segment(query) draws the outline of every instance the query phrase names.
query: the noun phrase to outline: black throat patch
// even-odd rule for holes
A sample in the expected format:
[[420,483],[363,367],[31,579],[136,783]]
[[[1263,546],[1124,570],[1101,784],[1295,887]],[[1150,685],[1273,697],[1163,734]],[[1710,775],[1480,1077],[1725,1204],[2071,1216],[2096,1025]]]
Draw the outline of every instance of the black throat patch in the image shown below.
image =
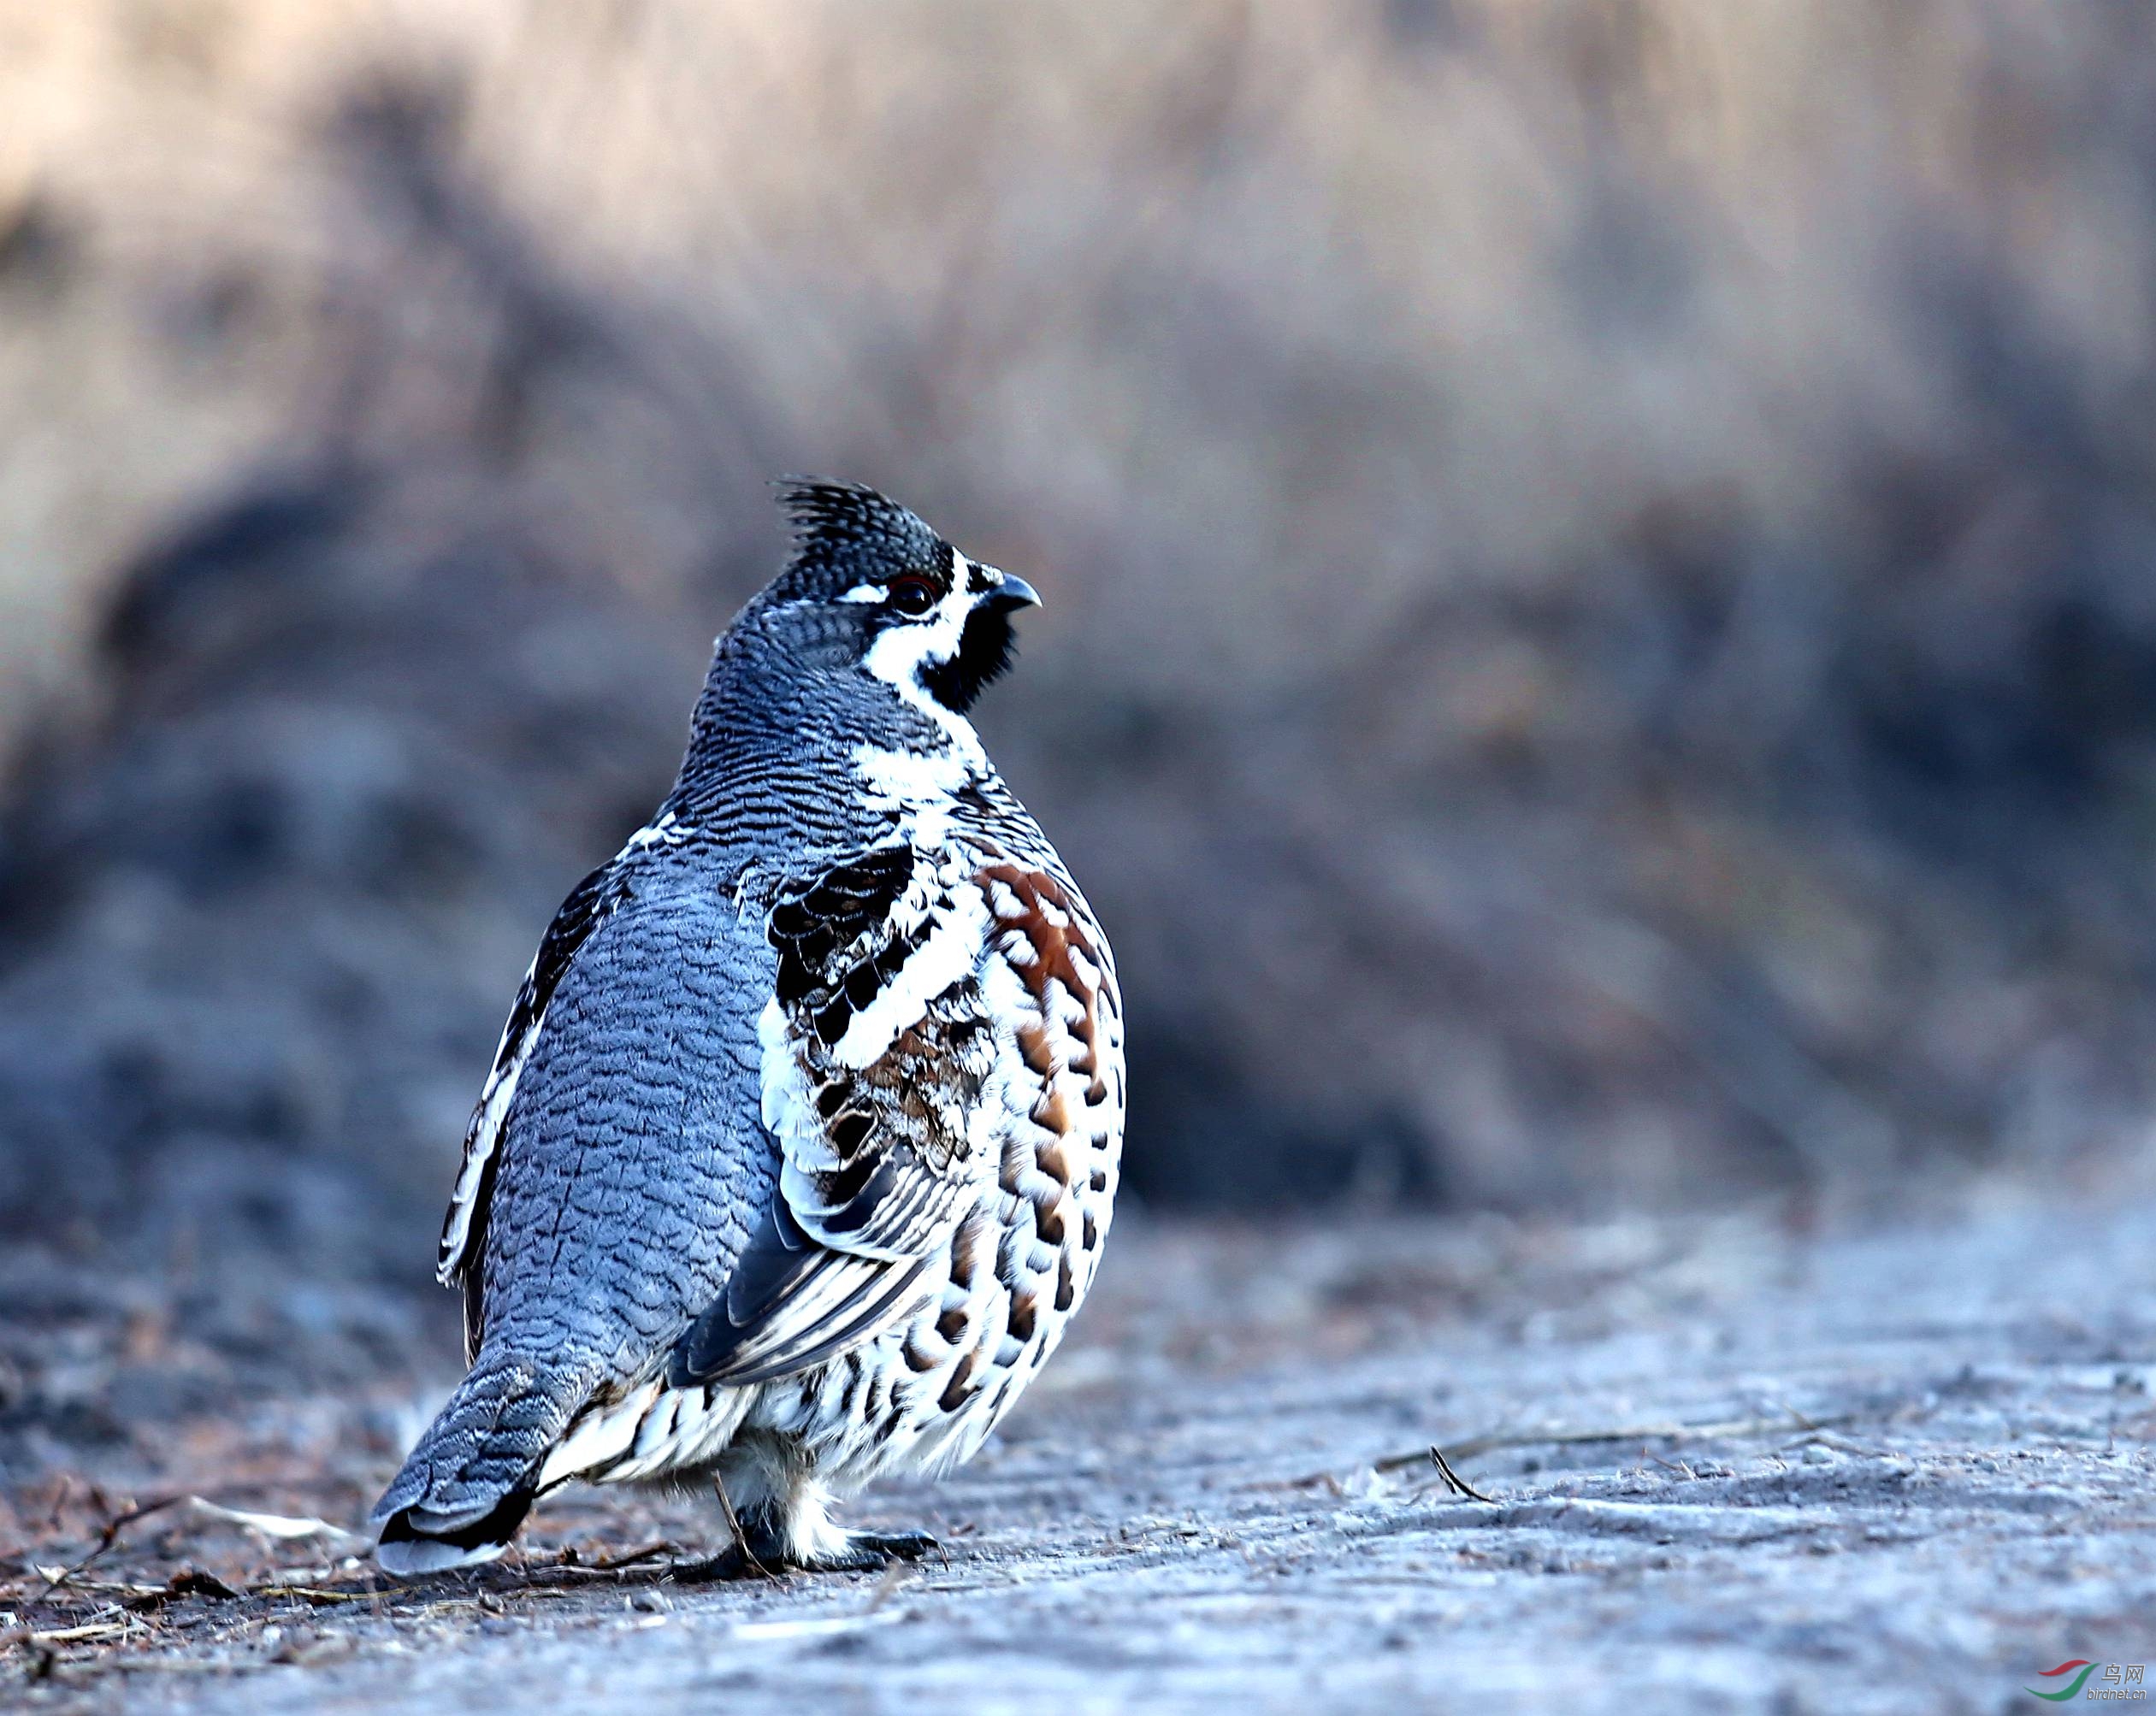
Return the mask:
[[946,662],[923,664],[919,675],[925,690],[942,705],[961,715],[967,712],[988,685],[1009,669],[1016,655],[1015,630],[1009,613],[992,604],[975,607],[961,630],[959,647]]

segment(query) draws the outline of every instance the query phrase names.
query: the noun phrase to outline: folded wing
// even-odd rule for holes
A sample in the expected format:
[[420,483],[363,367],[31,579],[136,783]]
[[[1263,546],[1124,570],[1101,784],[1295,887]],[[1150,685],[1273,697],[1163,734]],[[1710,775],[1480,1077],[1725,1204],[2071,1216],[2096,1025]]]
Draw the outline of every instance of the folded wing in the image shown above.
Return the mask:
[[670,1373],[676,1384],[753,1382],[806,1367],[890,1324],[936,1287],[925,1271],[996,1172],[998,1041],[981,975],[994,928],[985,894],[970,864],[957,857],[935,861],[901,844],[870,849],[780,888],[766,926],[777,960],[774,994],[762,1012],[763,1117],[783,1154],[777,1198],[723,1293],[677,1346]]
[[477,1261],[484,1251],[488,1212],[500,1141],[522,1073],[531,1055],[554,992],[581,949],[612,913],[634,897],[629,876],[639,846],[633,846],[589,874],[567,897],[550,925],[520,988],[499,1043],[496,1056],[468,1127],[460,1168],[438,1250],[437,1277],[444,1286],[464,1287],[467,1359],[476,1356],[483,1333],[484,1317]]

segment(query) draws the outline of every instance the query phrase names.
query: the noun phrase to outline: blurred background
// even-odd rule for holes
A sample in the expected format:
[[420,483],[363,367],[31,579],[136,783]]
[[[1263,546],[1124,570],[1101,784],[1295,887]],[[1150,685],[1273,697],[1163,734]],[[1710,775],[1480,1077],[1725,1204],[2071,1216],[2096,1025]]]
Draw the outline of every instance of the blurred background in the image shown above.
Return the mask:
[[2094,1184],[2149,1162],[2156,1034],[2156,12],[2132,3],[1750,4],[1716,0],[1379,0],[1067,7],[646,0],[0,0],[0,1234],[13,1303],[67,1279],[275,1280],[260,1339],[403,1338],[365,1294],[422,1296],[463,1128],[516,982],[556,902],[664,793],[712,636],[782,553],[766,479],[798,470],[871,481],[1048,595],[981,725],[1114,934],[1130,1005],[1131,1196],[1143,1208],[1291,1214],[1420,1205],[1592,1212],[1793,1192],[1887,1193],[1940,1166],[2011,1167]]

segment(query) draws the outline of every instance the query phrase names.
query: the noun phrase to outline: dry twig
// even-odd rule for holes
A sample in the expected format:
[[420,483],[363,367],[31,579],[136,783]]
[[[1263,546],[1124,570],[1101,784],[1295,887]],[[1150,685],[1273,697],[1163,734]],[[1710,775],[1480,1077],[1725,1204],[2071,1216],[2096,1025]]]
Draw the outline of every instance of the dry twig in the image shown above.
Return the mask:
[[1475,1489],[1460,1478],[1451,1467],[1443,1450],[1437,1444],[1432,1444],[1427,1452],[1427,1456],[1448,1486],[1458,1495],[1480,1502],[1492,1503],[1495,1499]]
[[[1787,1430],[1791,1424],[1781,1418],[1736,1419],[1692,1424],[1677,1423],[1627,1426],[1613,1429],[1491,1433],[1449,1444],[1451,1457],[1465,1459],[1497,1450],[1547,1446],[1579,1446],[1612,1442],[1724,1439],[1772,1434]],[[1373,1463],[1373,1469],[1383,1474],[1404,1470],[1426,1463],[1430,1455],[1427,1447],[1412,1452],[1386,1455]],[[1792,1410],[1787,1416],[1809,1432],[1852,1422],[1854,1414],[1841,1414],[1821,1419],[1809,1419]],[[1314,1477],[1302,1482],[1320,1481]]]
[[43,1601],[74,1576],[84,1571],[114,1548],[121,1532],[128,1526],[172,1507],[186,1498],[178,1495],[127,1509],[116,1516],[102,1529],[98,1542],[89,1554],[50,1577],[44,1589],[32,1601]]

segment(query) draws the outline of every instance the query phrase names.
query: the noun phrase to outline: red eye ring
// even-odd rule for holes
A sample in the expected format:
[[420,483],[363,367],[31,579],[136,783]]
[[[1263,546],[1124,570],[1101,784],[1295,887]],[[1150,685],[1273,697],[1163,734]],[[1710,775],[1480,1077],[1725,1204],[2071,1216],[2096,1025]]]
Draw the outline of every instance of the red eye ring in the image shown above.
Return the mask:
[[939,596],[936,589],[928,579],[917,575],[906,575],[895,580],[890,586],[887,599],[889,605],[901,613],[913,617],[925,614],[936,605]]

